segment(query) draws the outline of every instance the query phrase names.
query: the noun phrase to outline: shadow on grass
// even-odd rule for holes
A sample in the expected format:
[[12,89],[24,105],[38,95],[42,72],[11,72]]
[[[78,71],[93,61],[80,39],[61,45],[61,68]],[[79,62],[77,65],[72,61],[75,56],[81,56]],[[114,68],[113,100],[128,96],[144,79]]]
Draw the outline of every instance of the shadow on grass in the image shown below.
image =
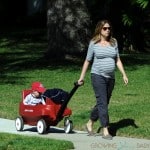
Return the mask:
[[[119,121],[114,123],[110,123],[109,127],[109,131],[112,136],[116,136],[117,131],[121,128],[125,128],[126,127],[131,126],[135,128],[138,128],[138,126],[136,125],[134,120],[132,119],[128,119],[130,118],[126,119],[123,119]],[[101,132],[101,128],[103,127],[99,127],[97,131],[97,133],[100,133]]]
[[18,75],[22,72],[27,71],[42,70],[40,69],[50,70],[54,70],[61,69],[62,71],[66,71],[66,69],[69,71],[80,69],[78,68],[81,67],[81,64],[73,58],[73,60],[69,59],[59,60],[53,60],[46,58],[45,57],[45,53],[47,50],[48,45],[46,35],[47,37],[46,29],[20,29],[13,31],[15,30],[8,29],[10,30],[5,31],[4,30],[0,36],[0,65],[1,63],[0,72],[0,83],[3,84],[14,84],[18,82],[19,79],[20,83],[26,82],[25,81],[27,77],[25,76],[27,75]]
[[[53,60],[48,59],[44,57],[44,55],[47,49],[48,42],[46,37],[47,35],[46,29],[10,29],[2,32],[0,36],[0,65],[1,63],[0,72],[1,72],[0,76],[2,80],[0,80],[2,84],[9,83],[13,83],[17,82],[15,81],[19,79],[22,81],[27,77],[19,77],[19,75],[13,76],[12,77],[7,74],[20,72],[25,70],[28,71],[33,71],[37,69],[43,69],[45,68],[51,70],[55,70],[60,68],[65,71],[67,69],[66,68],[70,70],[79,70],[81,67],[83,63],[84,59],[82,59],[86,56],[80,56],[80,58],[75,58],[71,56],[69,59],[65,59],[63,61]],[[129,55],[121,55],[121,58],[125,66],[126,66],[131,70],[135,70],[140,65],[149,65],[150,63],[150,55],[136,54],[137,55],[132,54]]]
[[138,69],[139,66],[148,65],[150,65],[150,54],[148,53],[143,54],[145,53],[143,53],[139,54],[141,53],[137,54],[130,54],[122,55],[120,56],[123,63],[125,67],[126,66],[127,66],[129,70],[134,70]]
[[27,70],[41,69],[49,67],[49,68],[53,69],[57,69],[57,67],[61,66],[68,66],[72,67],[72,66],[77,64],[76,59],[70,60],[72,59],[56,60],[51,58],[47,58],[46,54],[47,48],[48,50],[47,32],[46,28],[38,29],[29,28],[11,29],[12,28],[3,30],[0,36],[0,62],[1,66],[0,70],[7,73],[11,72]]
[[119,121],[114,123],[110,123],[110,127],[109,128],[111,135],[116,136],[117,130],[121,129],[119,128],[124,128],[130,126],[135,127],[133,128],[137,128],[139,127],[135,124],[135,120],[131,119],[123,119]]

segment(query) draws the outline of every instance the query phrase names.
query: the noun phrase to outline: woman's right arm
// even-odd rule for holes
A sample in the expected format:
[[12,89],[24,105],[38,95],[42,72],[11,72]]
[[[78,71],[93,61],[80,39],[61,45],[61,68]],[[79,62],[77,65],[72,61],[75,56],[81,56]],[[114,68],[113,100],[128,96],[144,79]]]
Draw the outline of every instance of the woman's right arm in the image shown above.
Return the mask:
[[88,67],[90,63],[90,61],[86,60],[85,60],[83,65],[80,77],[78,81],[78,84],[81,85],[84,83],[84,78],[87,71]]

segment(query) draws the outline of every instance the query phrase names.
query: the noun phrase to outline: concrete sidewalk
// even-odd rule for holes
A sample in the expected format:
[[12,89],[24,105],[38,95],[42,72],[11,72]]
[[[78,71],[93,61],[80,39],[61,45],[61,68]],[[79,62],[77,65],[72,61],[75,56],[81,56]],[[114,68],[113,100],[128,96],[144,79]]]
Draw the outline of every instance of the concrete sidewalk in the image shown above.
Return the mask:
[[75,147],[75,150],[150,150],[150,140],[142,139],[130,138],[114,136],[113,140],[106,140],[104,139],[100,136],[87,136],[87,134],[86,132],[78,131],[74,131],[74,133],[66,134],[63,129],[55,127],[51,127],[48,132],[49,133],[41,135],[37,133],[36,128],[37,127],[34,127],[26,125],[24,126],[24,130],[21,132],[16,131],[15,125],[15,121],[13,120],[11,120],[0,118],[0,132],[3,132],[15,134],[21,134],[31,136],[36,136],[40,137],[57,139],[62,140],[72,141]]

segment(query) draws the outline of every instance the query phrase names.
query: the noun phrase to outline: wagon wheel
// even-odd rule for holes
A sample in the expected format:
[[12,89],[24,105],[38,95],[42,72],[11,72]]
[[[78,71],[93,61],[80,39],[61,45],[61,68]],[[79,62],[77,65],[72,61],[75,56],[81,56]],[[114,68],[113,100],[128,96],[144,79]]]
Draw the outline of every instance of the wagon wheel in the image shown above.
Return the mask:
[[73,123],[70,119],[69,121],[69,118],[65,118],[64,123],[64,129],[65,133],[71,133],[73,129]]
[[22,131],[24,127],[24,125],[23,118],[21,117],[17,117],[15,121],[15,126],[17,131]]
[[47,125],[46,127],[46,131],[49,131],[50,125]]
[[37,123],[37,130],[39,134],[41,134],[45,133],[45,132],[47,128],[46,123],[44,119],[40,119]]

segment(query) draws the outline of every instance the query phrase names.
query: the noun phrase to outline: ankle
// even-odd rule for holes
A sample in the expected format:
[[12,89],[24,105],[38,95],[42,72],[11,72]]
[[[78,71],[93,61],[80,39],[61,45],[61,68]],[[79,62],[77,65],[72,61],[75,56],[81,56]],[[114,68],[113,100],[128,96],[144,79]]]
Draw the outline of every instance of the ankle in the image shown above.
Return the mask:
[[89,120],[86,125],[90,132],[91,130],[92,132],[93,127],[93,123],[95,123],[91,120]]
[[103,129],[103,133],[105,136],[110,134],[109,133],[109,132],[107,127],[104,127]]

